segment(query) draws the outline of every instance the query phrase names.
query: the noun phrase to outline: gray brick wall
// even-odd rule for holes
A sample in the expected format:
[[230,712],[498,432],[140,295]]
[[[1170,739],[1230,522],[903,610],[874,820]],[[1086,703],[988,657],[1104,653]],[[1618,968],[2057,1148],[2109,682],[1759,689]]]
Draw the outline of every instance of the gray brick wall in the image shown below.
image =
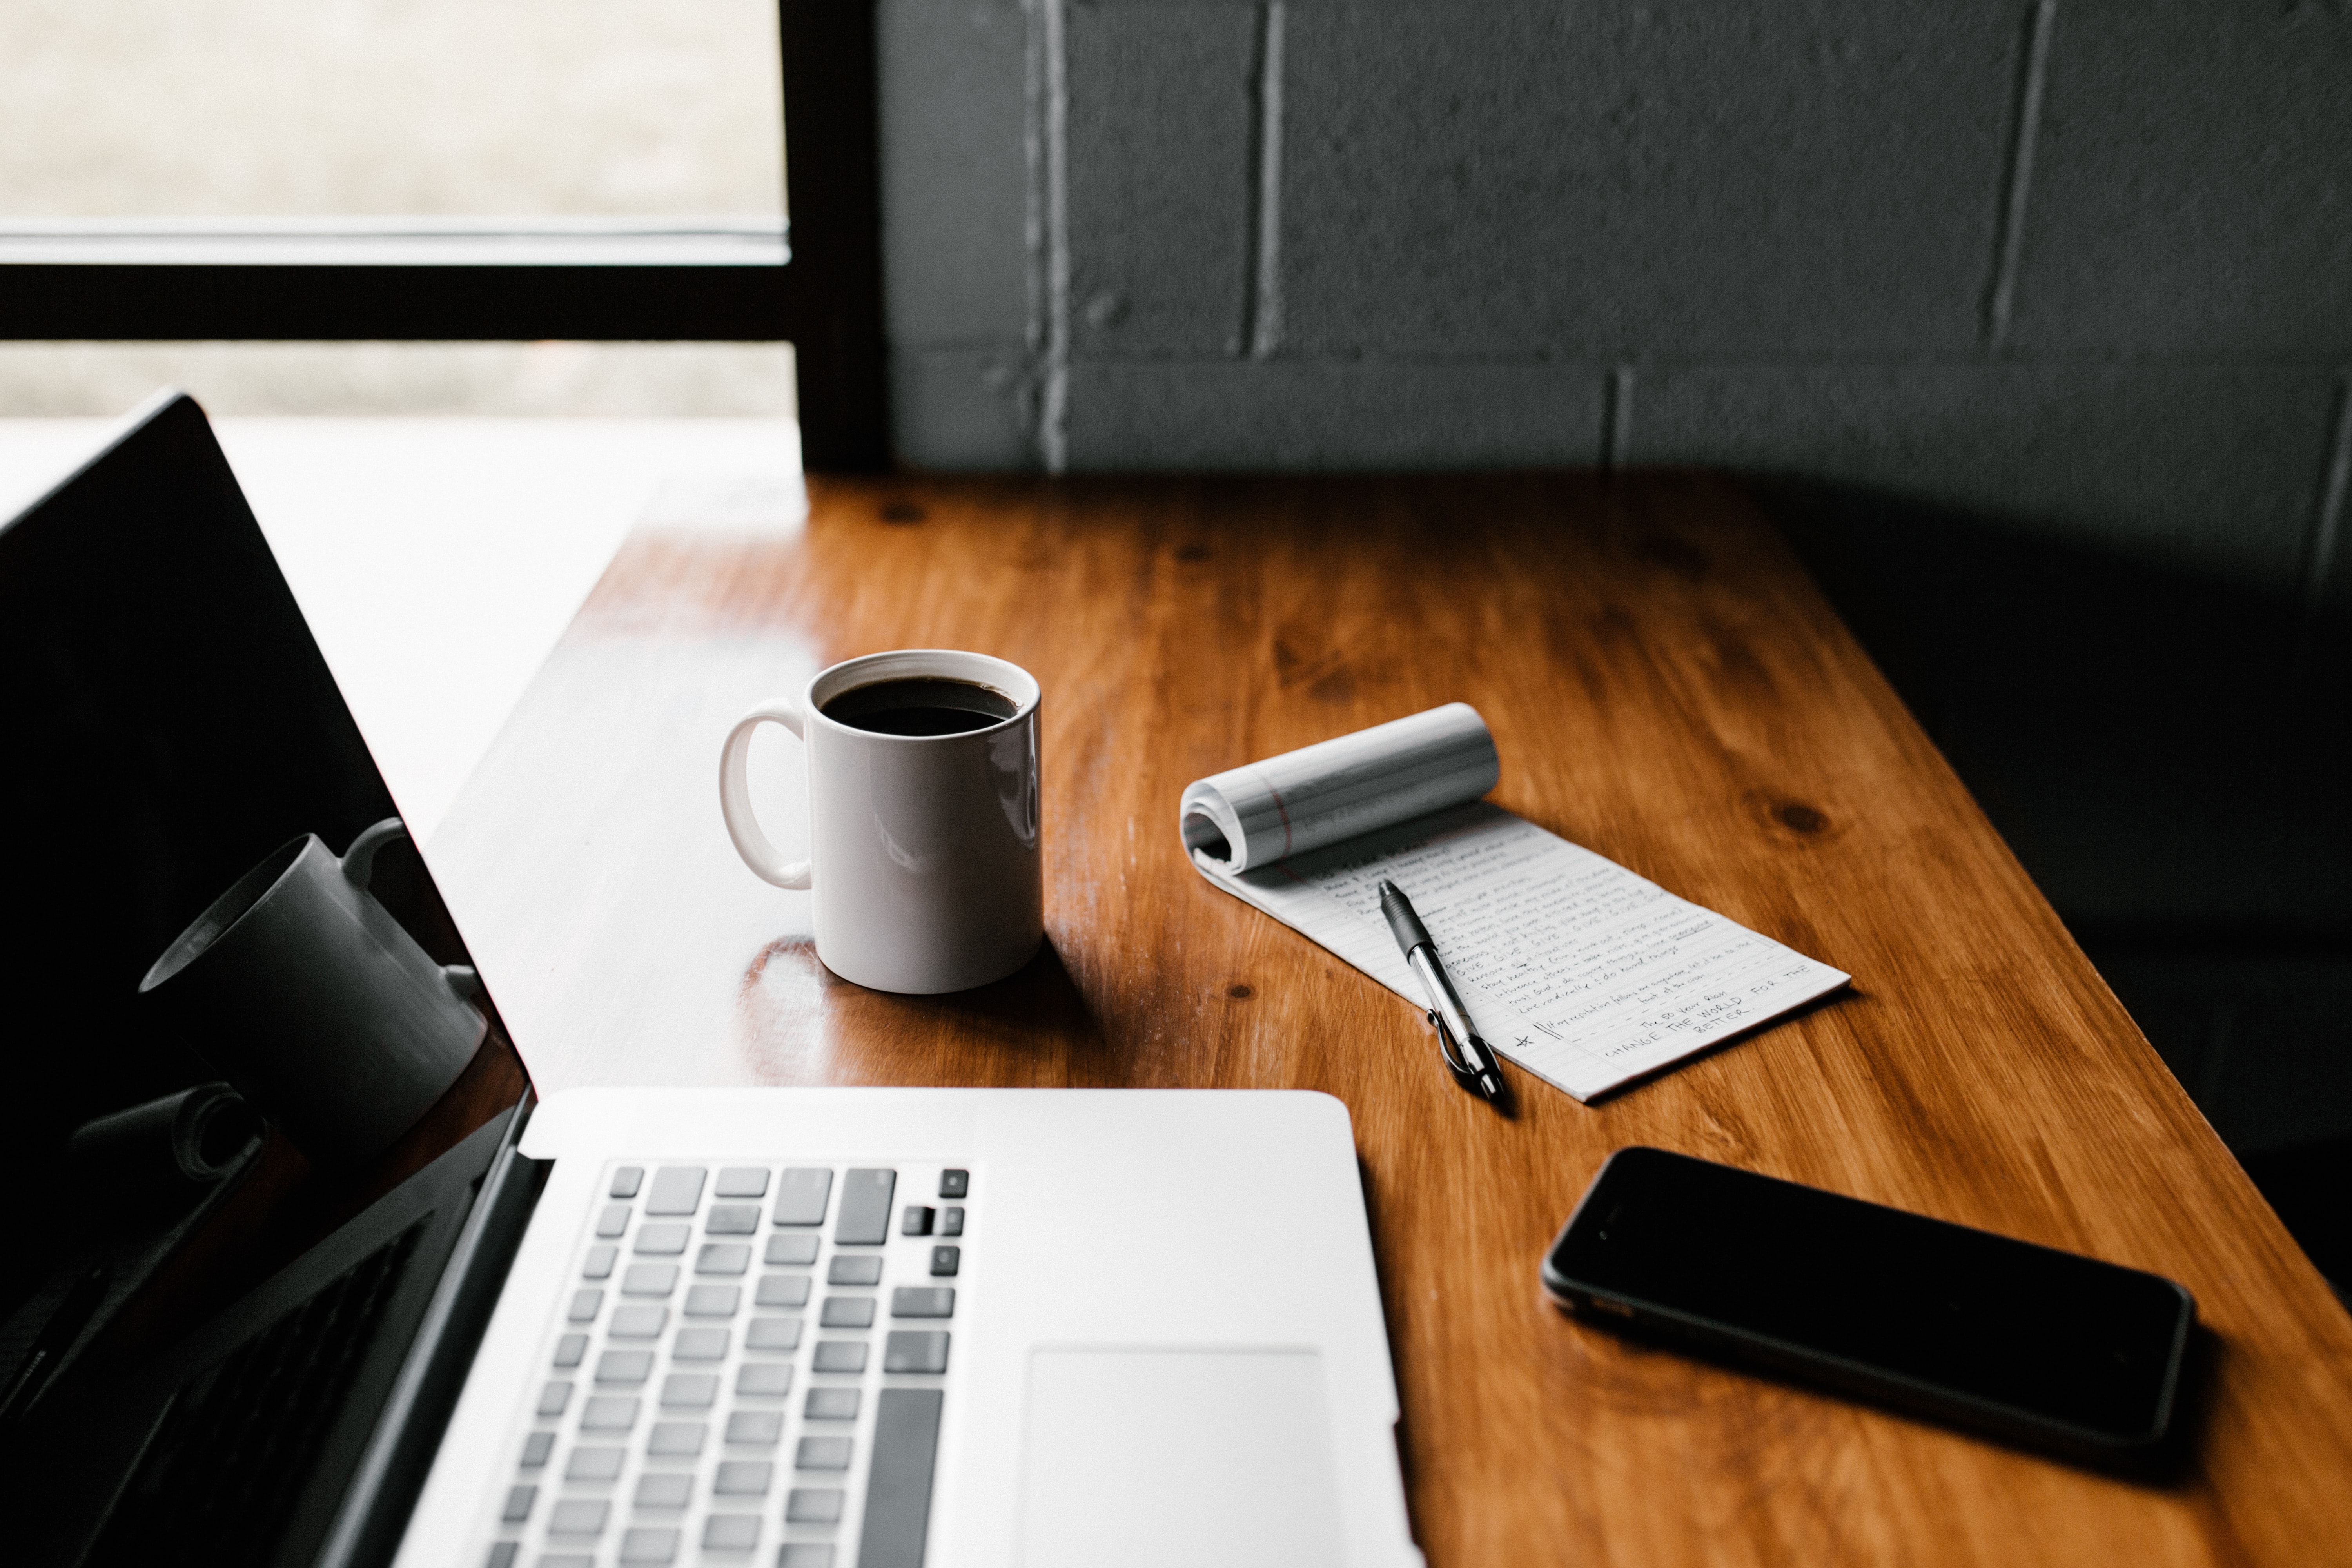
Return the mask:
[[2311,605],[2337,595],[2352,319],[2352,0],[881,0],[888,308],[899,454],[912,465],[951,468],[1308,469],[1643,463],[1722,465],[1888,491],[2121,550]]

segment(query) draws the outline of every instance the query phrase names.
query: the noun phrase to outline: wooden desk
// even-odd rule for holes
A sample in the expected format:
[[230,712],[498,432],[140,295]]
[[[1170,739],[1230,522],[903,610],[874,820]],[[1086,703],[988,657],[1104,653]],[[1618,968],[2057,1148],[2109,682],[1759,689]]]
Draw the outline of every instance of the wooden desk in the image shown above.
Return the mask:
[[[1355,1117],[1404,1411],[1402,1440],[1417,1531],[1433,1564],[2315,1562],[2352,1552],[2352,1324],[1772,530],[1735,488],[1701,478],[1297,481],[814,480],[806,529],[791,534],[643,533],[625,546],[432,846],[436,872],[542,1090],[590,1081],[1296,1087],[1338,1095]],[[1521,1118],[1502,1123],[1444,1079],[1417,1013],[1303,939],[1204,884],[1180,854],[1174,811],[1181,785],[1207,772],[1459,698],[1483,711],[1504,756],[1502,804],[1854,976],[1853,994],[1590,1109],[1521,1075]],[[1642,1349],[1558,1315],[1538,1297],[1539,1252],[1607,1152],[1635,1142],[1678,1149],[2170,1275],[2192,1289],[2215,1338],[2215,1374],[2191,1474],[2169,1489],[2116,1481],[1840,1401]],[[1015,659],[1043,680],[1049,951],[1014,980],[960,997],[893,998],[830,979],[809,949],[806,899],[758,884],[728,848],[714,800],[717,748],[734,713],[834,659],[897,646],[964,646]],[[777,829],[800,811],[778,783]]]

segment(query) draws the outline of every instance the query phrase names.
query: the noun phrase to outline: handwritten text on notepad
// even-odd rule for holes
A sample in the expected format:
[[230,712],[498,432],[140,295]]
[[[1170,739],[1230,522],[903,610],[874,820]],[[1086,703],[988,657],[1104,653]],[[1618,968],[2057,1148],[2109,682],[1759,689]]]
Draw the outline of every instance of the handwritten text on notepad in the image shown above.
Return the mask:
[[1475,802],[1222,881],[1416,1003],[1420,987],[1395,951],[1378,910],[1377,882],[1394,880],[1413,900],[1485,1037],[1514,1060],[1583,1100],[1643,1074],[1844,984],[1848,976],[1683,899],[1497,806]]

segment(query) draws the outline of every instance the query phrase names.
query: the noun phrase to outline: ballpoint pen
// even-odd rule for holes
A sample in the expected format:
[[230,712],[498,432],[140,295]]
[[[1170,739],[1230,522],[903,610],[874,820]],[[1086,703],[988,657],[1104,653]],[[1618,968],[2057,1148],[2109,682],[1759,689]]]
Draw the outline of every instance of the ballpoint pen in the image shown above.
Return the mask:
[[1406,895],[1385,879],[1378,885],[1381,911],[1407,963],[1419,978],[1431,1005],[1426,1016],[1438,1032],[1442,1053],[1455,1079],[1491,1102],[1499,1102],[1505,1091],[1497,1057],[1477,1033],[1437,956],[1433,942]]

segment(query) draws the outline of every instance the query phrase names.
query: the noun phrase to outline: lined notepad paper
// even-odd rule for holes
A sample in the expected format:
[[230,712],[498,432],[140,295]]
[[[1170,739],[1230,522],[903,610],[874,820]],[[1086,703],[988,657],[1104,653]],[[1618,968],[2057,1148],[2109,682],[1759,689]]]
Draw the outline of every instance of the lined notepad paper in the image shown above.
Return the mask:
[[[1512,1062],[1585,1101],[1834,991],[1851,977],[1704,908],[1500,807],[1472,797],[1428,809],[1427,779],[1449,775],[1481,794],[1494,783],[1492,742],[1473,710],[1458,704],[1352,736],[1346,795],[1359,830],[1253,864],[1217,816],[1247,831],[1262,795],[1280,803],[1276,818],[1318,823],[1311,749],[1207,779],[1186,792],[1186,848],[1209,880],[1298,931],[1419,1007],[1426,1002],[1380,912],[1377,883],[1391,879],[1411,898],[1483,1037]],[[1382,821],[1367,805],[1368,742],[1408,752],[1420,810]],[[1202,791],[1213,791],[1224,811],[1192,810]],[[1454,748],[1455,767],[1432,753]]]

